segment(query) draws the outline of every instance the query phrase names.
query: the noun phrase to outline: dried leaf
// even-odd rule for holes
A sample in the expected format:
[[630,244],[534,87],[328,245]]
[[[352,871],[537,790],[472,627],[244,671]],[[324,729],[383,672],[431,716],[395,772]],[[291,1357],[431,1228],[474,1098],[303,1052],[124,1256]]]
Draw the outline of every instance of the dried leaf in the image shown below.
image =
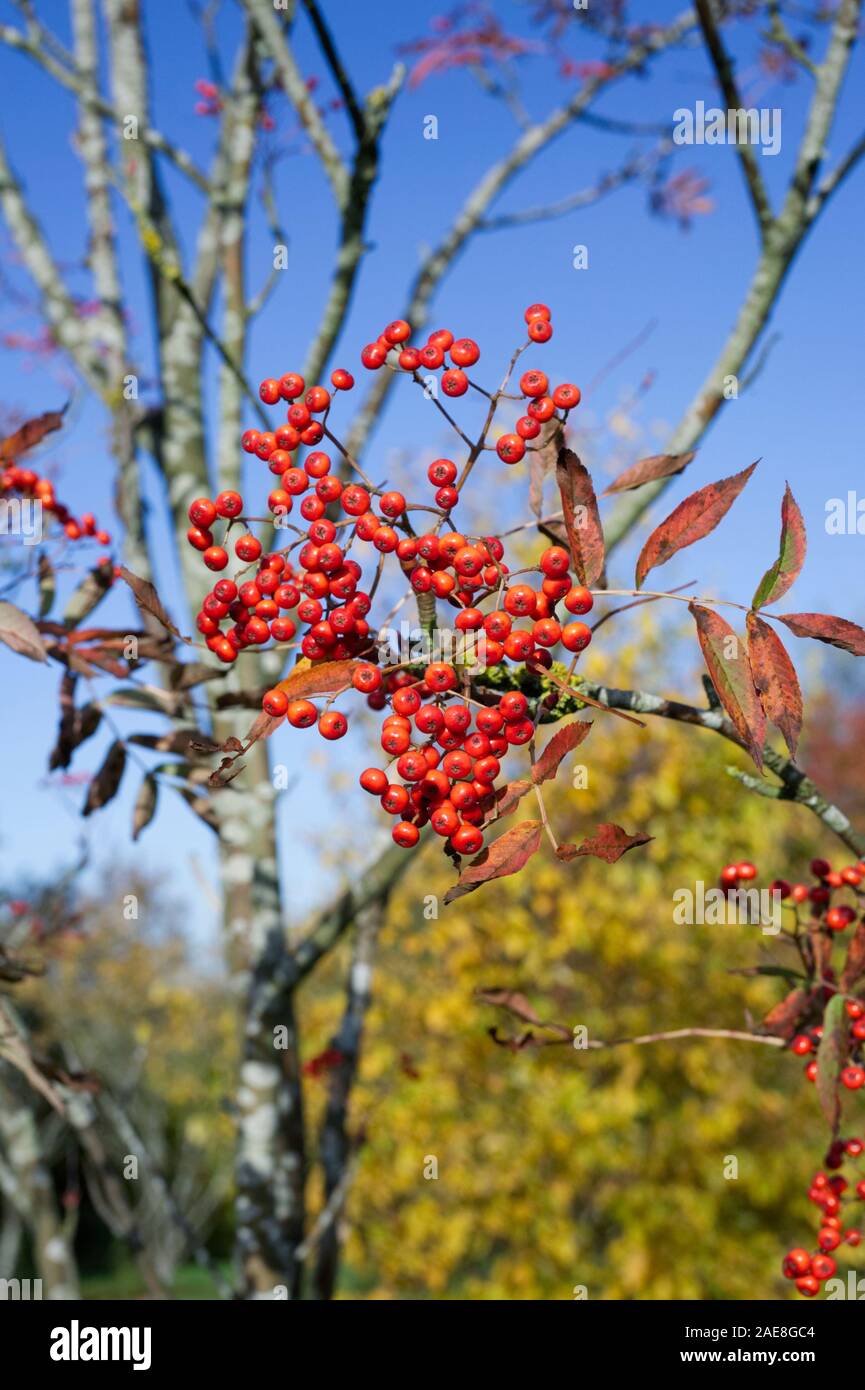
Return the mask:
[[766,718],[779,729],[789,749],[791,757],[795,757],[803,716],[803,702],[796,671],[784,646],[774,629],[753,612],[747,615],[748,653],[752,675]]
[[446,893],[445,904],[476,890],[482,883],[519,872],[539,848],[543,827],[539,821],[525,821],[509,829],[484,849],[460,875],[458,882]]
[[752,603],[753,608],[757,609],[780,599],[792,585],[802,569],[806,552],[806,532],[803,518],[787,483],[781,509],[781,532],[779,557],[766,573],[757,588]]
[[652,456],[638,461],[623,471],[605,490],[604,496],[637,488],[649,482],[676,475],[684,471],[696,455],[696,450],[681,454],[668,454]]
[[113,799],[119,789],[126,763],[126,750],[124,744],[118,740],[111,745],[101,767],[90,782],[82,813],[85,817],[104,806]]
[[55,431],[62,425],[66,407],[61,411],[50,411],[26,422],[17,431],[0,442],[0,461],[14,461],[41,442],[48,433]]
[[38,573],[39,607],[39,619],[45,618],[50,611],[53,604],[56,592],[56,577],[54,568],[48,556],[44,553],[39,556]]
[[592,727],[592,722],[575,720],[556,731],[531,769],[532,782],[536,785],[555,777],[562,760],[587,737]]
[[286,694],[290,699],[307,698],[335,693],[351,685],[353,672],[360,663],[352,659],[312,663],[306,658],[301,658],[286,678],[279,682],[275,688]]
[[152,615],[175,637],[188,642],[189,638],[183,638],[161,601],[154,585],[149,581],[136,576],[123,565],[119,569],[120,576],[132,590],[136,603],[141,610]]
[[491,823],[504,817],[514,810],[524,795],[531,790],[532,783],[527,780],[516,780],[503,787],[498,788],[495,793],[496,803],[487,823]]
[[35,661],[47,662],[45,645],[37,627],[29,615],[7,601],[0,601],[0,640],[14,651]]
[[789,1040],[795,1033],[811,1002],[812,992],[801,988],[794,988],[771,1008],[762,1021],[761,1027],[765,1032]]
[[847,992],[854,988],[865,975],[865,918],[858,923],[848,946],[846,958],[839,984],[840,991]]
[[828,1002],[823,1019],[823,1031],[817,1054],[816,1090],[821,1107],[832,1131],[833,1137],[837,1136],[840,1119],[839,1077],[846,1058],[849,1033],[849,1021],[844,997],[837,993]]
[[67,628],[74,629],[92,612],[113,586],[113,567],[109,564],[99,565],[88,571],[70,597],[64,613],[64,623]]
[[799,614],[772,615],[782,622],[798,637],[815,639],[834,646],[858,656],[865,655],[865,631],[855,623],[830,615],[815,613],[797,613]]
[[132,836],[133,840],[137,840],[144,829],[150,824],[156,811],[158,794],[158,783],[156,777],[151,774],[146,774],[142,781],[133,811],[133,821]]
[[127,741],[132,744],[163,752],[177,753],[186,756],[192,751],[210,756],[219,751],[220,745],[195,727],[168,731],[163,734],[134,734],[129,736]]
[[522,993],[506,989],[489,989],[477,988],[474,995],[480,1002],[505,1009],[516,1017],[525,1022],[537,1025],[542,1024],[539,1016]]
[[727,622],[716,612],[692,602],[689,607],[697,626],[698,637],[708,671],[723,706],[758,768],[762,770],[762,759],[765,736],[765,715],[756,690],[744,644]]
[[654,838],[641,832],[631,835],[621,827],[613,823],[602,823],[597,828],[595,834],[583,840],[579,846],[572,844],[561,844],[557,851],[558,858],[565,862],[570,862],[576,857],[591,856],[597,857],[611,864],[617,861],[624,853],[633,848],[649,842]]
[[603,531],[596,497],[590,474],[575,453],[563,447],[559,452],[556,470],[557,481],[561,496],[567,537],[574,568],[582,584],[591,587],[602,581],[604,572],[605,550]]
[[757,465],[756,462],[740,473],[708,485],[685,499],[656,529],[648,538],[637,561],[636,574],[636,588],[640,587],[647,573],[652,569],[664,564],[677,552],[701,539],[715,529],[746,484]]

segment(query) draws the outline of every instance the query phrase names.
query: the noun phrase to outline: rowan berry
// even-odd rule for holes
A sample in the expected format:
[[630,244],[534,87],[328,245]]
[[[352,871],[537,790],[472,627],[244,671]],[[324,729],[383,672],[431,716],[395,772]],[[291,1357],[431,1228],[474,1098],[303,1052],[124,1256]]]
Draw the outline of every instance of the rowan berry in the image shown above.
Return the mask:
[[271,689],[265,693],[262,702],[262,706],[265,712],[272,717],[280,717],[285,715],[289,706],[289,701],[284,692],[278,689]]
[[540,303],[533,303],[524,310],[524,318],[526,323],[529,324],[535,319],[539,318],[549,321],[551,317],[551,312],[547,305]]
[[578,621],[566,624],[562,631],[561,637],[562,643],[567,650],[574,652],[582,651],[591,642],[592,636],[591,629],[585,624]]
[[395,843],[404,848],[410,848],[417,844],[419,837],[419,830],[412,822],[400,821],[394,828],[392,832],[392,837]]
[[388,785],[387,775],[382,770],[375,768],[367,768],[360,774],[359,783],[364,790],[380,797],[385,793]]
[[259,388],[259,396],[264,403],[272,405],[276,403],[280,397],[280,391],[279,384],[276,380],[267,378],[261,381]]
[[525,441],[533,440],[540,434],[541,426],[538,421],[529,416],[522,416],[516,421],[515,430],[518,436]]
[[826,926],[833,931],[844,931],[855,919],[855,911],[847,905],[831,907],[826,914],[825,919]]
[[431,813],[430,823],[435,833],[444,837],[450,837],[458,830],[460,823],[457,811],[451,801],[445,800]]
[[855,1064],[850,1064],[842,1069],[840,1075],[840,1079],[842,1083],[847,1089],[854,1090],[861,1088],[865,1083],[865,1070],[862,1066]]
[[468,389],[469,382],[465,373],[460,368],[451,368],[443,374],[441,380],[441,388],[446,396],[455,398],[464,395]]
[[265,431],[260,434],[255,450],[256,456],[263,461],[267,461],[276,447],[276,441],[275,434],[269,431]]
[[566,549],[560,546],[553,546],[546,549],[541,555],[539,561],[539,566],[544,575],[551,578],[560,578],[567,575],[570,565],[570,557]]
[[361,362],[363,366],[369,370],[377,370],[382,367],[386,359],[387,354],[386,350],[376,343],[370,343],[365,346],[361,353]]
[[448,690],[455,689],[457,685],[457,675],[452,665],[440,662],[429,663],[424,673],[424,682],[430,690],[436,693],[443,693]]
[[580,403],[581,397],[580,389],[576,385],[569,383],[563,383],[556,387],[551,395],[556,408],[567,410],[574,408]]
[[288,642],[292,640],[296,634],[297,629],[296,625],[292,619],[285,617],[276,617],[271,621],[270,626],[271,636],[278,642]]
[[388,526],[378,525],[371,538],[373,546],[382,553],[390,553],[396,550],[399,538],[394,530]]
[[800,1293],[807,1297],[814,1297],[820,1292],[820,1282],[812,1275],[804,1275],[796,1280],[795,1286]]
[[528,335],[531,340],[537,343],[545,343],[552,337],[553,331],[552,326],[548,319],[544,319],[540,317],[536,317],[531,320],[528,325]]
[[199,551],[207,551],[213,544],[213,536],[211,531],[202,529],[197,527],[190,527],[187,532],[187,540],[189,544]]
[[511,661],[526,661],[531,657],[534,649],[534,640],[531,632],[524,629],[516,629],[511,632],[504,642],[503,647],[504,653]]
[[342,390],[347,391],[352,389],[355,383],[353,375],[345,369],[341,368],[337,368],[332,371],[330,380],[333,386],[336,390]]
[[401,515],[406,510],[406,500],[402,493],[395,491],[388,491],[381,495],[379,504],[382,514],[392,519]]
[[398,361],[401,368],[406,371],[415,372],[421,364],[421,353],[415,348],[404,348],[399,354]]
[[408,686],[400,689],[394,694],[392,702],[394,711],[405,718],[416,714],[421,709],[421,698],[415,686]]
[[836,1249],[840,1243],[840,1237],[838,1232],[833,1228],[825,1226],[818,1232],[817,1242],[823,1252],[827,1252]]
[[217,516],[217,511],[213,502],[207,498],[198,498],[191,503],[188,510],[188,517],[193,526],[207,531],[213,524]]
[[784,1258],[782,1269],[785,1276],[789,1279],[795,1279],[807,1273],[811,1266],[811,1257],[807,1251],[798,1247],[790,1250]]
[[459,500],[459,494],[455,487],[446,485],[439,488],[434,495],[434,500],[437,506],[444,511],[451,511],[457,504]]
[[555,413],[555,406],[549,395],[532,400],[527,407],[527,414],[532,418],[538,422],[545,423],[551,419]]
[[304,402],[309,412],[314,414],[326,411],[331,403],[331,397],[327,389],[320,385],[315,385],[307,392],[304,398]]
[[453,342],[448,349],[452,361],[459,367],[468,367],[473,365],[478,361],[480,354],[477,344],[471,339],[465,338]]
[[377,667],[369,663],[360,663],[354,670],[352,674],[352,684],[355,689],[365,694],[369,694],[381,687],[383,683],[383,675]]
[[420,364],[428,369],[435,370],[441,367],[444,362],[444,351],[438,344],[428,343],[419,351]]
[[512,465],[517,463],[524,457],[526,449],[524,440],[517,434],[503,434],[496,443],[496,450],[500,459],[507,464]]
[[[499,701],[498,709],[503,719],[508,722],[522,719],[526,714],[528,707],[528,702],[525,695],[519,691],[512,691],[504,694]],[[488,728],[484,732],[491,732]]]
[[791,1049],[796,1055],[801,1056],[807,1055],[813,1051],[813,1046],[810,1038],[804,1034],[800,1034],[793,1038],[791,1045]]
[[507,589],[504,596],[503,605],[506,612],[515,617],[531,617],[535,615],[538,596],[529,585],[514,585]]
[[229,557],[224,549],[218,546],[209,546],[203,553],[204,564],[211,570],[216,571],[221,571],[227,566]]
[[519,386],[523,395],[534,398],[546,395],[548,391],[548,379],[545,373],[536,370],[532,370],[524,373],[520,379]]
[[[542,647],[551,647],[556,645],[563,636],[561,625],[553,618],[544,618],[535,622],[532,631],[533,641]],[[570,624],[570,628],[576,625]]]
[[241,439],[241,446],[244,451],[248,453],[255,453],[260,436],[259,431],[252,429],[245,431]]
[[240,515],[243,509],[243,498],[238,492],[229,490],[220,493],[215,500],[216,511],[219,516],[228,519],[232,519]]

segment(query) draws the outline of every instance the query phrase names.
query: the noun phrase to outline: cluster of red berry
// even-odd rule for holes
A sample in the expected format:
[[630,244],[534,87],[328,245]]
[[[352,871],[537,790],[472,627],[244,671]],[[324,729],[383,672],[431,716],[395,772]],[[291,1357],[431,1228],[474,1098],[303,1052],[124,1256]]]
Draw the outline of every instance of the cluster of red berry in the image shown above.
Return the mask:
[[[865,1180],[856,1180],[854,1191],[850,1193],[850,1181],[836,1170],[831,1177],[819,1170],[812,1178],[807,1196],[821,1210],[821,1223],[817,1238],[818,1249],[812,1254],[800,1246],[789,1250],[783,1260],[783,1274],[794,1281],[797,1289],[805,1297],[813,1297],[819,1293],[821,1285],[836,1273],[836,1262],[831,1253],[843,1244],[853,1248],[861,1243],[861,1231],[856,1226],[845,1230],[841,1215],[843,1203],[865,1201]],[[832,1143],[824,1159],[826,1169],[839,1170],[846,1161],[859,1159],[865,1151],[865,1143],[861,1138],[839,1139]]]
[[67,538],[74,541],[86,538],[93,538],[101,545],[110,545],[111,537],[108,532],[99,528],[95,516],[87,512],[79,519],[75,518],[66,506],[57,500],[53,482],[32,469],[11,463],[2,467],[0,471],[0,498],[15,494],[40,503],[44,510],[54,517],[61,525]]
[[[854,1058],[861,1053],[865,1037],[865,1007],[858,1000],[846,1000],[846,1011],[851,1023],[850,1032],[847,1041],[848,1055]],[[824,1032],[821,1024],[796,1034],[791,1043],[791,1049],[797,1056],[804,1057],[816,1052]],[[849,1090],[857,1090],[865,1086],[865,1069],[860,1061],[850,1060],[840,1072],[841,1083]],[[807,1081],[815,1082],[817,1075],[817,1060],[812,1056],[804,1068]]]
[[[194,500],[189,509],[189,540],[210,570],[221,572],[229,565],[229,533],[236,523],[243,527],[233,546],[235,558],[256,573],[219,579],[204,601],[196,623],[213,653],[228,664],[249,644],[294,643],[309,664],[353,660],[343,685],[320,712],[311,699],[292,697],[292,676],[263,695],[263,711],[300,729],[315,724],[324,738],[341,739],[349,726],[345,715],[330,706],[349,687],[366,695],[370,708],[388,711],[381,730],[382,747],[395,762],[395,772],[368,767],[359,780],[399,820],[392,833],[396,843],[410,848],[427,822],[458,854],[475,853],[483,844],[482,827],[493,815],[500,759],[510,746],[528,742],[535,732],[525,696],[517,690],[505,694],[496,707],[479,705],[475,716],[464,670],[494,667],[505,661],[524,663],[535,673],[552,667],[551,649],[559,644],[575,656],[591,642],[591,629],[578,619],[593,607],[592,593],[572,578],[569,552],[556,544],[544,550],[537,565],[517,574],[538,576],[540,583],[514,582],[499,536],[476,537],[444,528],[476,456],[466,464],[462,479],[453,460],[438,457],[426,469],[434,503],[409,503],[401,492],[374,487],[328,426],[333,392],[292,372],[260,382],[259,396],[266,405],[286,404],[286,422],[273,431],[248,429],[241,440],[243,450],[263,461],[278,481],[267,500],[274,529],[296,533],[284,551],[266,555],[248,523],[266,518],[243,517],[243,498],[236,490]],[[427,611],[426,628],[449,659],[404,661],[388,666],[367,621],[376,584],[360,591],[363,567],[347,553],[356,542],[372,545],[379,567],[390,553]],[[363,365],[412,373],[453,364],[441,377],[445,395],[462,395],[470,383],[465,371],[480,359],[477,344],[441,328],[419,349],[409,346],[410,325],[397,319],[360,354]],[[529,411],[518,423],[513,450],[497,445],[499,455],[514,463],[545,422],[579,403],[579,388],[563,384],[551,393],[544,373],[530,370],[519,383]],[[547,341],[553,332],[547,306],[534,304],[525,312],[529,343]],[[317,447],[327,438],[360,480],[347,480],[332,470],[331,456]],[[454,634],[436,630],[434,601],[445,600],[454,610]],[[329,378],[334,392],[352,390],[354,378],[339,368]],[[434,525],[420,533],[412,523],[414,512],[434,513]],[[297,498],[304,529],[287,521]],[[221,545],[215,542],[213,528],[219,519],[226,523]]]

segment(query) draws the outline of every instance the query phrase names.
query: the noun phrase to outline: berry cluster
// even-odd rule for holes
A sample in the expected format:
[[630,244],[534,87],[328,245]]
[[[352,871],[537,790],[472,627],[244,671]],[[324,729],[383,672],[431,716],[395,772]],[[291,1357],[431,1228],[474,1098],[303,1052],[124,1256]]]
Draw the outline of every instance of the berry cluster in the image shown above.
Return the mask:
[[[380,740],[394,767],[365,769],[359,781],[398,820],[392,835],[398,845],[412,847],[427,822],[455,854],[475,854],[483,845],[483,827],[495,814],[495,785],[506,750],[531,741],[535,727],[524,693],[512,689],[494,706],[474,698],[470,675],[513,661],[535,674],[550,669],[557,645],[575,657],[588,646],[593,632],[581,619],[593,607],[593,595],[571,575],[571,556],[561,545],[548,546],[531,568],[511,573],[500,536],[473,536],[452,528],[451,514],[460,501],[462,486],[483,449],[499,396],[477,387],[493,404],[480,440],[460,472],[454,460],[438,457],[426,469],[433,497],[413,504],[399,491],[375,487],[334,434],[328,422],[336,394],[354,387],[351,373],[339,368],[330,375],[332,391],[290,372],[260,382],[259,397],[266,406],[285,405],[287,418],[273,430],[247,429],[241,439],[242,450],[265,463],[276,481],[267,498],[269,517],[244,517],[244,499],[237,490],[195,499],[190,506],[188,539],[210,570],[221,574],[229,566],[231,548],[240,568],[216,581],[195,621],[209,648],[228,665],[247,647],[274,641],[294,647],[308,665],[345,662],[345,680],[321,709],[288,677],[263,695],[263,712],[298,729],[314,725],[329,741],[346,735],[349,720],[332,705],[340,694],[352,689],[365,695],[372,710],[386,711]],[[481,357],[476,343],[440,328],[421,349],[409,346],[410,324],[397,319],[360,356],[368,370],[384,367],[419,378],[419,371],[443,369],[441,391],[455,397],[474,385],[465,374]],[[382,567],[391,555],[416,598],[423,627],[442,660],[389,661],[367,619]],[[518,421],[513,447],[495,446],[500,457],[516,463],[546,420],[564,419],[581,398],[577,386],[550,387],[544,372],[524,372],[517,399],[528,400],[527,414]],[[550,339],[550,310],[537,304],[525,311],[529,345]],[[294,533],[286,548],[266,555],[250,524],[266,520],[281,534]],[[363,590],[364,567],[348,551],[370,546],[378,573]],[[438,627],[437,601],[453,609],[452,630]],[[340,456],[339,471],[321,443],[332,444]],[[297,505],[302,526],[288,520]]]
[[[818,1171],[811,1180],[807,1196],[821,1211],[816,1251],[810,1253],[802,1247],[793,1248],[785,1255],[782,1267],[784,1275],[795,1282],[796,1289],[805,1297],[813,1297],[819,1293],[821,1285],[836,1273],[836,1262],[831,1253],[844,1244],[852,1248],[861,1244],[862,1234],[858,1227],[846,1228],[841,1214],[844,1203],[865,1201],[865,1179],[854,1177],[855,1186],[851,1192],[851,1181],[838,1171],[829,1176],[823,1171]],[[865,1151],[865,1143],[861,1138],[835,1139],[825,1157],[825,1168],[840,1170],[847,1160],[859,1160]]]
[[10,463],[0,468],[0,497],[5,498],[17,494],[24,498],[33,500],[41,504],[42,508],[57,520],[69,540],[94,539],[101,545],[106,546],[111,542],[110,533],[98,527],[97,519],[90,513],[85,513],[80,519],[73,516],[67,507],[56,499],[54,483],[31,468]]

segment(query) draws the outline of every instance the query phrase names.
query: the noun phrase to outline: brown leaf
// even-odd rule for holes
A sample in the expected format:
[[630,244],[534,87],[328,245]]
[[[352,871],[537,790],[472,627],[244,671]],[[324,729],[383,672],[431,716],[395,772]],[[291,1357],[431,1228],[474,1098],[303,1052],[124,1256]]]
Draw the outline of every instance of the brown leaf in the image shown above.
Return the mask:
[[747,614],[748,655],[753,680],[766,718],[780,730],[792,757],[795,757],[803,716],[803,702],[796,672],[787,652],[775,631],[754,612]]
[[0,601],[0,641],[16,652],[38,662],[47,662],[45,645],[36,624],[26,613],[7,601]]
[[49,757],[49,771],[69,768],[75,750],[96,732],[102,721],[102,712],[98,705],[91,702],[77,709],[74,703],[76,677],[67,671],[63,676],[60,695],[61,715],[56,743]]
[[576,454],[570,449],[562,448],[559,452],[556,470],[557,481],[561,496],[566,529],[573,565],[582,584],[590,588],[603,580],[605,556],[604,536],[591,476]]
[[844,997],[839,992],[830,999],[825,1010],[823,1020],[823,1032],[817,1052],[816,1088],[821,1107],[832,1131],[833,1137],[837,1135],[840,1119],[839,1077],[847,1055],[849,1035],[849,1021]]
[[561,422],[555,419],[543,426],[538,442],[540,446],[531,452],[529,459],[529,504],[534,515],[540,520],[542,514],[544,482],[555,466],[563,435]]
[[765,739],[765,715],[756,690],[744,644],[727,622],[716,612],[692,602],[689,607],[697,626],[698,637],[708,671],[723,706],[758,768],[762,768],[763,747]]
[[126,739],[129,743],[158,751],[175,753],[187,756],[191,751],[210,756],[219,751],[221,746],[196,728],[185,728],[176,730],[170,730],[163,734],[133,734]]
[[771,1008],[762,1021],[761,1028],[767,1033],[790,1040],[798,1030],[800,1020],[805,1016],[812,999],[812,992],[801,988],[794,988]]
[[39,443],[49,433],[59,429],[62,424],[66,407],[61,411],[50,411],[28,421],[12,434],[0,442],[0,458],[4,461],[15,461]]
[[802,569],[806,552],[806,531],[800,510],[787,483],[781,509],[781,533],[779,557],[766,573],[758,586],[752,601],[752,607],[756,609],[776,601],[783,596],[792,585]]
[[839,984],[840,991],[847,992],[853,989],[865,975],[865,920],[860,920],[849,943],[845,962]]
[[119,789],[126,763],[126,750],[124,744],[118,740],[111,745],[101,767],[90,782],[82,813],[85,817],[104,806],[113,799]]
[[708,485],[685,499],[649,536],[637,561],[636,574],[636,588],[640,587],[647,573],[652,569],[664,564],[677,552],[701,539],[715,529],[746,484],[757,465],[756,462],[740,473]]
[[562,760],[587,737],[592,727],[592,722],[575,720],[567,725],[557,730],[531,769],[532,782],[536,785],[555,777]]
[[151,582],[135,575],[124,566],[119,566],[119,575],[131,589],[136,602],[139,608],[155,617],[172,635],[181,640],[190,641],[186,638],[182,638],[180,632],[173,622],[159,597],[155,587]]
[[113,565],[105,564],[96,566],[87,572],[70,597],[64,613],[64,624],[71,629],[76,628],[92,612],[113,586]]
[[865,631],[855,623],[830,615],[815,613],[800,613],[796,614],[773,615],[787,626],[798,637],[815,639],[834,646],[858,656],[865,655]]
[[150,824],[156,811],[158,794],[158,781],[152,774],[146,774],[142,781],[133,811],[133,818],[132,839],[137,840],[144,829]]
[[652,456],[638,461],[623,471],[605,490],[603,496],[637,488],[649,482],[679,474],[688,466],[695,456],[696,450],[681,454],[668,454]]
[[514,810],[524,795],[531,790],[532,783],[527,780],[515,780],[503,787],[499,787],[495,793],[496,802],[488,824],[504,817]]
[[524,821],[505,832],[484,849],[461,873],[457,883],[447,893],[444,900],[445,904],[476,890],[482,883],[519,872],[539,848],[543,827],[539,821]]
[[306,658],[301,658],[286,678],[279,682],[275,688],[283,692],[290,699],[307,698],[334,693],[351,685],[352,676],[355,669],[360,663],[352,659],[312,663]]
[[557,857],[566,863],[577,857],[594,856],[612,864],[630,849],[649,842],[654,838],[641,832],[631,835],[621,827],[613,823],[603,823],[598,826],[594,835],[583,840],[579,846],[572,844],[565,844],[558,846]]

